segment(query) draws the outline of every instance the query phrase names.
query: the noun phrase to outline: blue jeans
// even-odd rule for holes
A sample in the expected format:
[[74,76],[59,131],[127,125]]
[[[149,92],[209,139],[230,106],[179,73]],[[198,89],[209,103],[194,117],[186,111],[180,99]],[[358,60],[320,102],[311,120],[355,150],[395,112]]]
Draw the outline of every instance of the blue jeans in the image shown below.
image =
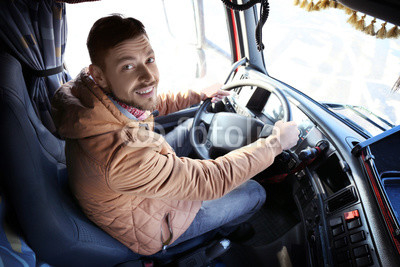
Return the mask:
[[170,132],[164,136],[165,139],[168,143],[175,151],[176,154],[180,157],[187,157],[193,150],[193,148],[190,142],[189,134],[192,127],[193,119],[187,119],[176,127]]
[[[172,247],[185,241],[206,233],[212,230],[216,229],[221,235],[225,236],[232,232],[239,224],[246,221],[261,208],[265,201],[266,195],[264,188],[254,180],[249,180],[222,197],[214,200],[203,201],[202,205],[198,213],[189,227],[171,246]],[[166,141],[172,146],[178,156],[188,156],[192,150],[189,138],[190,129],[192,124],[191,118],[178,126],[172,131],[165,136]]]
[[205,201],[204,200],[200,209],[192,223],[189,227],[171,246],[174,246],[185,241],[218,228],[218,231],[223,237],[235,230],[236,226],[246,221],[261,208],[265,201],[266,195],[264,188],[254,180],[249,180],[222,197],[214,200]]

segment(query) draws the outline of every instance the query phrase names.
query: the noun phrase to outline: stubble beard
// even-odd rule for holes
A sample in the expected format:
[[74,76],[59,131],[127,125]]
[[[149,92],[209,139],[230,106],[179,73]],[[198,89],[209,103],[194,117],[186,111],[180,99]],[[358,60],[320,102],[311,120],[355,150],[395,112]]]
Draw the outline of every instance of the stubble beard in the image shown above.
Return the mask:
[[[111,86],[108,88],[108,92],[109,90],[117,100],[128,105],[141,110],[148,110],[153,111],[156,109],[157,105],[157,91],[155,91],[154,95],[149,99],[146,99],[146,102],[150,102],[145,105],[138,104],[137,102],[128,100],[124,100],[120,99],[117,95],[116,96]],[[154,84],[154,88],[153,90],[157,90],[156,86]],[[134,90],[134,94],[136,93]]]

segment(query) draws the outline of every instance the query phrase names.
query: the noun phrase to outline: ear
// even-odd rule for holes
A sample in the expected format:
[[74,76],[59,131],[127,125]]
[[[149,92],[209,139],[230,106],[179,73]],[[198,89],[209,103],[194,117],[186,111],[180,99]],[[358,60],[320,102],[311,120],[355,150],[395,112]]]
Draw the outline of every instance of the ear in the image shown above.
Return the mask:
[[97,84],[103,89],[106,90],[108,89],[108,84],[107,80],[103,71],[99,66],[92,64],[89,67],[89,72],[92,77],[96,83]]

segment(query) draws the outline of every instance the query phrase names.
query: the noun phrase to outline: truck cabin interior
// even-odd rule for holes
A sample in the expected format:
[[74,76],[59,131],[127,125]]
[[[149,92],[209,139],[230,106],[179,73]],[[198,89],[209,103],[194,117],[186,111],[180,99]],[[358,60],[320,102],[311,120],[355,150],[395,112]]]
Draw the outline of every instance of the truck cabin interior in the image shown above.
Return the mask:
[[[215,158],[269,133],[269,126],[280,119],[297,121],[301,133],[298,145],[277,157],[273,165],[253,178],[265,187],[268,197],[266,204],[249,222],[255,230],[255,236],[244,242],[234,242],[216,237],[212,232],[150,256],[136,254],[100,229],[84,215],[69,189],[64,149],[65,141],[59,138],[51,116],[51,99],[57,89],[72,78],[65,66],[64,55],[67,39],[67,14],[69,5],[86,2],[96,8],[97,1],[79,0],[5,0],[0,2],[0,171],[1,186],[0,219],[2,223],[0,231],[0,265],[9,266],[238,266],[400,266],[400,240],[399,200],[400,180],[400,127],[384,121],[382,133],[372,136],[359,125],[332,111],[340,106],[322,104],[284,82],[269,76],[264,63],[262,29],[268,17],[269,7],[267,0],[223,0],[226,26],[230,43],[230,59],[232,66],[223,88],[232,92],[231,96],[216,104],[206,101],[199,105],[156,119],[159,128],[172,129],[183,118],[194,117],[194,125],[204,125],[208,135],[212,135],[212,118],[251,133],[243,137],[244,141],[236,145],[212,143],[208,146],[203,145],[200,137],[193,133],[190,140],[199,145],[194,156],[200,159]],[[374,0],[324,0],[311,4],[319,8],[330,6],[362,13],[395,25],[390,33],[399,36],[400,15],[400,2],[393,0],[382,1]],[[192,0],[193,7],[200,7],[203,0]]]

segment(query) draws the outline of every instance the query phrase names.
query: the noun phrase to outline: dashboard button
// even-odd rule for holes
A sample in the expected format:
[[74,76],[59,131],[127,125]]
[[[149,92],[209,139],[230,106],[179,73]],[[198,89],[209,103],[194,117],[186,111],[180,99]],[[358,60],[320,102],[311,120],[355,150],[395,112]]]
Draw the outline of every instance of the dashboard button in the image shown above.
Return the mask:
[[347,222],[347,228],[350,230],[361,226],[362,225],[361,220],[360,218],[355,219],[357,220],[353,220],[349,222]]
[[334,237],[343,233],[344,232],[344,228],[343,225],[339,225],[339,226],[332,229],[332,234]]
[[205,144],[206,148],[209,149],[212,147],[212,143],[211,142],[207,140]]
[[357,258],[365,255],[369,254],[369,249],[368,245],[364,245],[353,249],[354,256]]
[[337,225],[342,224],[342,219],[341,217],[338,217],[330,219],[329,223],[331,227],[333,227]]
[[349,221],[360,217],[359,212],[358,210],[352,210],[354,211],[346,212],[344,213],[344,217],[346,221]]
[[351,243],[355,243],[365,240],[366,238],[364,231],[360,231],[360,232],[350,235],[350,239]]
[[372,257],[369,255],[359,258],[356,258],[356,263],[357,267],[359,267],[370,266],[372,263]]
[[335,241],[334,242],[334,247],[337,249],[343,247],[347,245],[347,238],[345,237],[342,238]]

